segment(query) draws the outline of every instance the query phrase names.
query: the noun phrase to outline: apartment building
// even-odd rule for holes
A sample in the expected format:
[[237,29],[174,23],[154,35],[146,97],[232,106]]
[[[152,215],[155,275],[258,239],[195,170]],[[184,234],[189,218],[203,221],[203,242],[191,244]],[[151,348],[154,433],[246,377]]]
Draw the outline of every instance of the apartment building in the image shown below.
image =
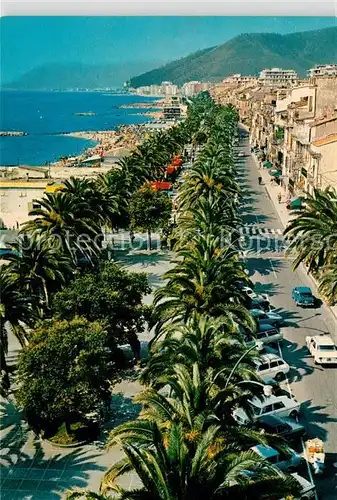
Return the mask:
[[259,77],[259,81],[262,85],[276,87],[278,88],[291,86],[297,82],[299,78],[295,70],[290,69],[290,70],[278,68],[273,68],[271,69],[265,69],[260,72]]
[[243,85],[250,84],[254,83],[255,85],[257,82],[257,78],[249,75],[234,74],[225,78],[225,79],[221,82],[225,84],[230,83],[234,83],[238,85]]
[[316,65],[315,67],[308,70],[308,76],[309,78],[325,76],[337,76],[337,65],[335,64],[326,64],[322,65]]
[[290,86],[261,85],[260,79],[258,85],[239,84],[227,79],[213,89],[211,93],[216,102],[223,104],[231,103],[238,109],[241,121],[250,128],[250,144],[258,149],[258,157],[262,164],[266,163],[279,169],[278,182],[289,195],[298,195],[304,192],[312,192],[314,187],[323,188],[329,185],[337,186],[337,77],[317,75],[307,80],[298,81]]

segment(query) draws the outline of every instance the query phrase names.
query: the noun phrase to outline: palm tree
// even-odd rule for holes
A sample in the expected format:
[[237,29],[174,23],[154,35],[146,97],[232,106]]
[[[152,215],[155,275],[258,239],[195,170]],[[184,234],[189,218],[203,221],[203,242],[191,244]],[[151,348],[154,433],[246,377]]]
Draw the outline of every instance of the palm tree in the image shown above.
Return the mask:
[[95,181],[95,186],[98,192],[102,194],[103,200],[104,219],[112,229],[125,228],[129,226],[129,218],[128,207],[131,195],[131,179],[128,172],[119,170],[112,170],[104,174],[100,174]]
[[99,246],[98,237],[101,233],[101,221],[96,212],[84,201],[80,200],[66,192],[59,191],[55,193],[47,193],[39,202],[41,208],[33,209],[29,215],[36,217],[24,223],[21,232],[32,234],[38,234],[44,237],[45,239],[50,238],[54,244],[57,243],[64,252],[69,255],[74,262],[76,262],[76,255],[79,253],[89,258],[99,252]]
[[[294,478],[285,475],[265,462],[252,451],[241,452],[229,444],[218,442],[219,426],[210,426],[197,440],[189,441],[184,434],[183,425],[174,422],[168,433],[163,433],[155,422],[145,422],[134,431],[139,435],[135,444],[130,438],[119,439],[117,436],[109,445],[116,444],[122,447],[125,457],[111,467],[105,475],[101,485],[101,492],[114,491],[119,499],[188,500],[197,498],[220,499],[237,497],[250,499],[267,498],[272,494],[298,493],[299,487]],[[121,476],[132,471],[136,472],[143,486],[129,492],[117,485],[116,481]],[[138,445],[139,441],[152,446]]]
[[34,312],[34,298],[27,294],[23,295],[18,285],[17,281],[7,266],[0,267],[0,296],[1,300],[0,307],[0,346],[1,380],[0,392],[3,397],[9,390],[9,369],[6,362],[6,357],[8,353],[8,330],[9,327],[22,346],[26,345],[28,341],[27,326],[29,326],[35,317]]
[[[140,381],[144,384],[154,387],[162,387],[162,377],[167,377],[173,373],[175,364],[182,364],[186,366],[191,366],[196,362],[201,372],[206,374],[209,369],[217,371],[227,366],[227,375],[242,353],[242,335],[239,329],[225,317],[212,318],[207,315],[189,317],[186,323],[175,323],[167,326],[164,331],[164,340],[154,339],[151,344],[150,355],[147,364],[140,376]],[[246,364],[241,363],[240,367],[242,380],[251,378],[252,365],[250,361],[257,357],[253,354],[245,359]],[[247,373],[244,369],[248,369]]]
[[112,497],[98,493],[93,492],[91,491],[82,489],[74,488],[74,489],[67,491],[65,496],[65,500],[73,500],[77,499],[82,500],[112,500]]
[[322,296],[326,298],[328,302],[332,305],[337,302],[337,261],[326,266],[325,266],[319,277],[319,286],[318,290]]
[[327,187],[324,191],[315,188],[313,194],[307,194],[303,208],[292,211],[293,218],[286,229],[284,234],[290,242],[288,249],[288,254],[295,255],[295,259],[293,264],[294,270],[298,267],[300,263],[304,262],[308,268],[308,272],[320,272],[326,266],[332,263],[335,259],[337,248],[337,193],[335,189],[331,187]]
[[15,253],[7,257],[10,262],[9,269],[15,279],[17,279],[22,291],[39,298],[48,310],[50,294],[57,291],[66,284],[73,274],[74,269],[68,256],[63,254],[59,249],[54,246],[52,241],[44,238],[37,234],[30,236],[27,234],[22,234],[12,246]]
[[154,308],[154,319],[157,323],[156,330],[157,334],[167,322],[173,322],[186,321],[192,312],[199,314],[208,314],[215,317],[224,316],[230,320],[244,325],[253,330],[255,326],[249,313],[243,305],[243,296],[236,284],[238,280],[249,283],[243,264],[238,261],[236,250],[229,248],[221,248],[220,240],[211,236],[205,238],[201,235],[195,235],[189,245],[179,251],[175,267],[163,276],[166,281],[165,286],[155,292]]

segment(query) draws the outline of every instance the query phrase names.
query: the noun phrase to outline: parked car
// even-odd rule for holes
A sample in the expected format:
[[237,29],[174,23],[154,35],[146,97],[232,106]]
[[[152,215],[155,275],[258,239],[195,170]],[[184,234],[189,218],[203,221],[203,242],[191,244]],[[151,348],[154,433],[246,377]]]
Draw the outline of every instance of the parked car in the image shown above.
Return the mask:
[[[279,382],[272,378],[265,378],[264,380],[264,384],[269,387],[271,387],[271,393],[276,396],[286,396],[290,398],[292,398],[293,397],[291,393],[286,389],[282,386],[281,386]],[[270,349],[269,346],[268,349]]]
[[255,318],[259,325],[265,324],[269,324],[273,326],[280,326],[283,322],[283,317],[273,312],[265,312],[259,309],[251,309],[250,312],[254,318]]
[[[291,476],[300,484],[301,488],[301,492],[300,497],[297,497],[292,500],[308,500],[316,498],[316,489],[315,484],[309,481],[297,473],[291,473]],[[280,500],[285,500],[284,498]]]
[[249,448],[268,462],[283,471],[292,470],[300,465],[303,461],[303,457],[297,453],[292,449],[287,446],[286,450],[281,452],[269,446],[265,446],[260,444]]
[[306,307],[310,307],[314,306],[315,302],[315,299],[310,288],[311,287],[295,287],[292,291],[292,298],[297,306]]
[[267,415],[276,415],[282,417],[296,418],[300,411],[300,404],[294,398],[290,398],[286,396],[279,396],[271,395],[260,398],[254,397],[249,402],[251,413],[251,417],[247,415],[246,411],[241,407],[234,409],[232,414],[234,419],[240,424],[245,425],[253,421],[254,422]]
[[240,151],[237,156],[240,157],[244,157],[245,155],[243,151]]
[[[271,325],[266,324],[260,325],[259,332],[256,332],[254,342],[261,342],[264,344],[268,344],[277,342],[283,339],[283,334],[280,330],[276,328]],[[252,346],[253,341],[250,341],[246,342],[247,346],[248,347]]]
[[291,418],[283,418],[276,415],[267,415],[259,419],[257,423],[258,428],[261,429],[267,433],[276,435],[288,439],[286,440],[298,438],[302,436],[306,433],[305,427]]
[[278,355],[271,353],[263,354],[258,361],[255,362],[256,368],[256,373],[264,380],[270,378],[274,378],[279,380],[284,379],[286,374],[290,371],[290,367],[288,363]]
[[269,304],[269,298],[267,294],[259,294],[255,292],[252,288],[245,286],[242,289],[242,291],[246,293],[250,299],[251,298],[252,300],[257,299],[262,299],[268,302]]
[[306,336],[306,344],[308,349],[310,353],[314,358],[314,363],[317,364],[327,364],[325,365],[337,364],[337,347],[334,342],[330,335],[319,335],[315,336]]
[[263,311],[266,312],[270,312],[270,302],[264,298],[260,297],[253,298],[247,297],[247,308],[250,310],[258,309]]

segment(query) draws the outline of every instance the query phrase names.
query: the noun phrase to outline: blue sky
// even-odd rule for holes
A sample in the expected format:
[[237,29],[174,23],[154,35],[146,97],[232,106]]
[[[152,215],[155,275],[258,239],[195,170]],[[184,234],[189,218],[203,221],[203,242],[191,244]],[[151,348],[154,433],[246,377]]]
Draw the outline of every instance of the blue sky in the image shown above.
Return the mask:
[[149,17],[5,17],[0,19],[1,37],[1,66],[3,82],[11,81],[33,68],[45,63],[75,62],[94,64],[145,61],[166,62],[186,55],[199,49],[220,44],[239,34],[250,32],[276,32],[281,34],[323,28],[336,25],[336,18],[304,17]]

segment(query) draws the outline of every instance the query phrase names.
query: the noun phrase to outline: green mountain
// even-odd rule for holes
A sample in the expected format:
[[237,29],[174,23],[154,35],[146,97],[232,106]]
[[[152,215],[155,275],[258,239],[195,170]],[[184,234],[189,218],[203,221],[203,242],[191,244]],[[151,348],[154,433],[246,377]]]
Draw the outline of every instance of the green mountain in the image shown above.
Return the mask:
[[1,85],[3,89],[26,90],[52,90],[73,89],[77,88],[84,89],[109,88],[122,86],[125,81],[129,79],[132,74],[149,70],[157,66],[161,62],[133,62],[121,64],[103,65],[91,65],[74,63],[60,64],[47,64],[34,68],[20,77],[18,80]]
[[337,26],[320,30],[302,32],[285,35],[270,33],[242,34],[221,45],[200,51],[142,74],[131,79],[131,86],[136,87],[154,84],[159,84],[163,81],[170,81],[176,84],[180,85],[188,81],[198,80],[205,81],[216,81],[234,73],[239,73],[247,75],[256,75],[264,68],[280,67],[284,69],[295,69],[300,76],[305,76],[307,70],[316,64],[337,63]]

